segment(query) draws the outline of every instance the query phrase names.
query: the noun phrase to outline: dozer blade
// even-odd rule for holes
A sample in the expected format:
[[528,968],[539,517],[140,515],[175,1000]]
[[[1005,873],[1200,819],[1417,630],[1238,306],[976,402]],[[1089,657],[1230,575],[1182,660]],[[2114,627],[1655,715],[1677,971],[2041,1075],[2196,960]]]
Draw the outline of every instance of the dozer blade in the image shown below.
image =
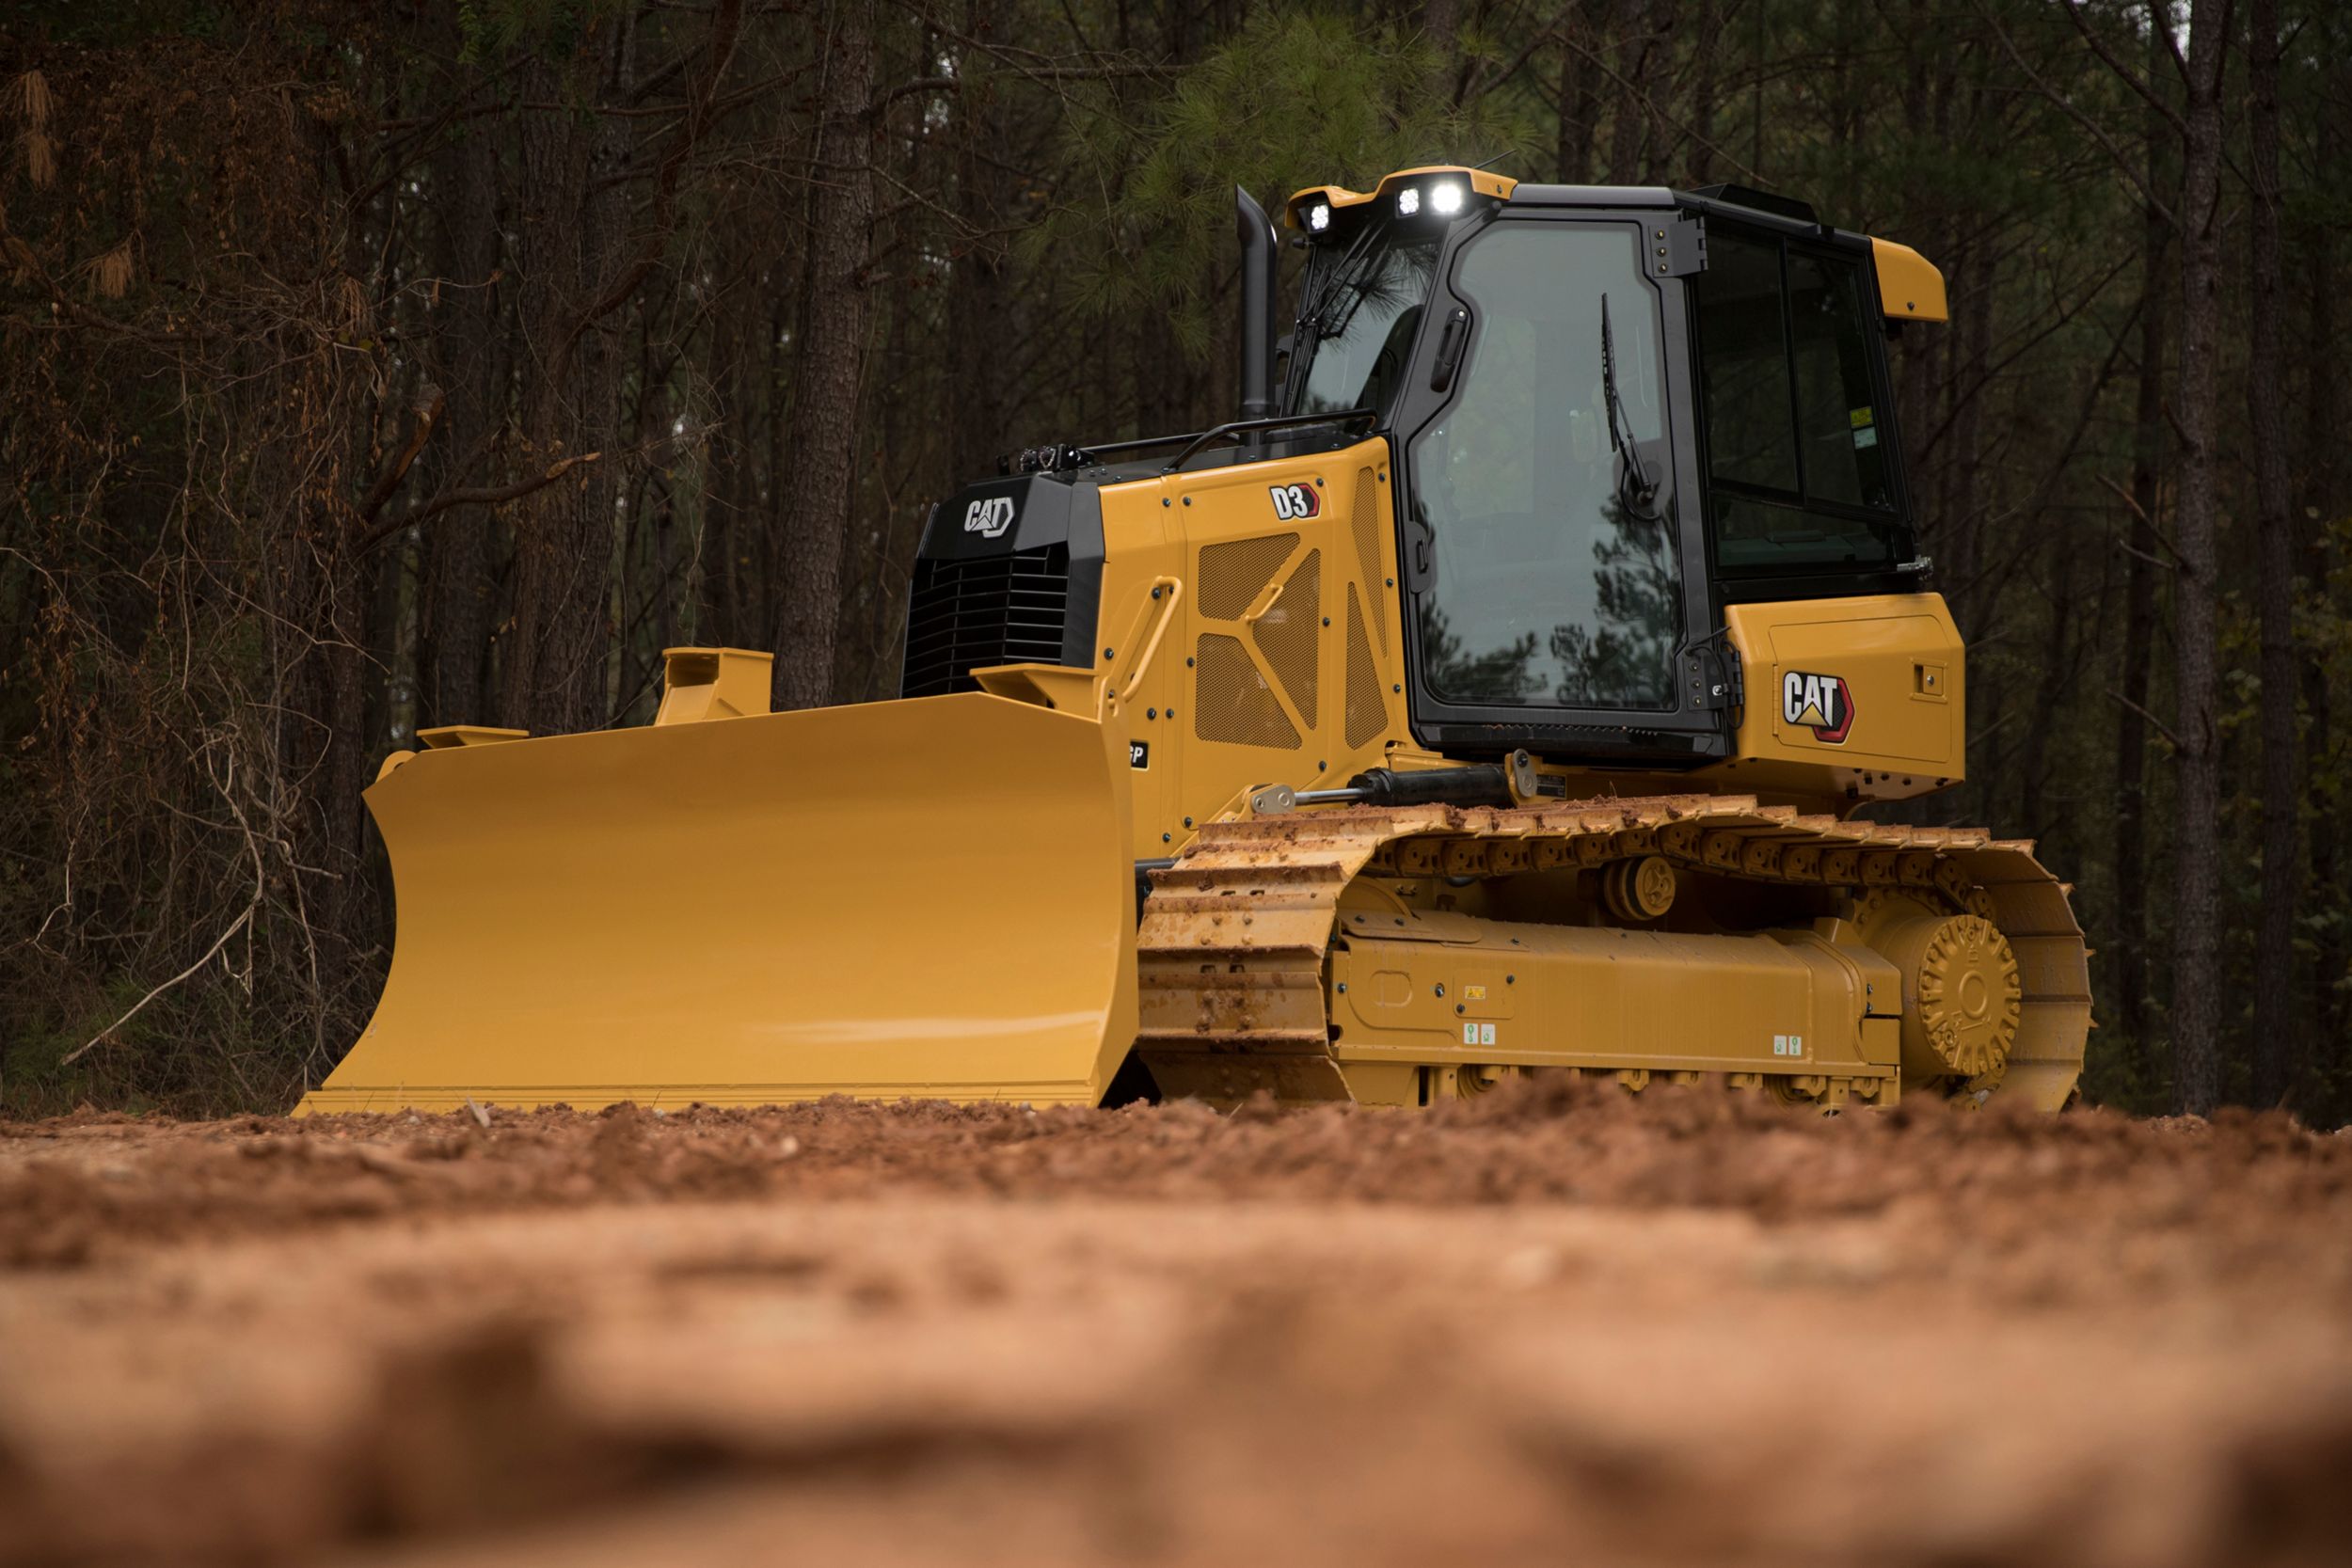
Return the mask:
[[1093,1102],[1136,1033],[1135,925],[1125,741],[1093,718],[979,693],[430,750],[393,766],[366,795],[389,847],[397,898],[398,940],[380,1006],[356,1046],[296,1114],[484,1105],[754,1104],[830,1096]]

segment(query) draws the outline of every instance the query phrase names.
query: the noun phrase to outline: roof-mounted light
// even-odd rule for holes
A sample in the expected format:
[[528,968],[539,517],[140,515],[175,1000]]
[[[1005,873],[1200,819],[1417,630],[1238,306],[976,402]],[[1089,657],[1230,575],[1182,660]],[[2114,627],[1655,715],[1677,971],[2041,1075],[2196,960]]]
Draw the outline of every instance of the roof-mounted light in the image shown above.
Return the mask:
[[1397,196],[1397,211],[1400,216],[1412,216],[1421,210],[1421,190],[1414,186],[1406,186],[1400,189]]
[[1464,204],[1464,188],[1459,182],[1446,182],[1434,185],[1430,191],[1430,203],[1434,212],[1439,215],[1450,216],[1458,213]]
[[1331,209],[1327,201],[1317,201],[1309,208],[1307,214],[1307,226],[1311,232],[1319,233],[1327,230],[1331,220]]

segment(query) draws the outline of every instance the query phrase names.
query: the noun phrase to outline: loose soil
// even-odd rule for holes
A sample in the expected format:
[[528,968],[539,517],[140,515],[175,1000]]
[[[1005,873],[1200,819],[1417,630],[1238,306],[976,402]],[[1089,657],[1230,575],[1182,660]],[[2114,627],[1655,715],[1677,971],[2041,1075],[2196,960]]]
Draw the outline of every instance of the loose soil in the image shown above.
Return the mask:
[[771,1110],[159,1123],[93,1116],[0,1126],[0,1562],[391,1563],[1651,1563],[2189,1565],[2338,1563],[2352,1556],[2352,1136],[2313,1134],[2279,1117],[2149,1122],[1911,1107],[1823,1119],[1727,1094],[1546,1083],[1424,1115],[1163,1106],[1103,1112],[823,1104]]

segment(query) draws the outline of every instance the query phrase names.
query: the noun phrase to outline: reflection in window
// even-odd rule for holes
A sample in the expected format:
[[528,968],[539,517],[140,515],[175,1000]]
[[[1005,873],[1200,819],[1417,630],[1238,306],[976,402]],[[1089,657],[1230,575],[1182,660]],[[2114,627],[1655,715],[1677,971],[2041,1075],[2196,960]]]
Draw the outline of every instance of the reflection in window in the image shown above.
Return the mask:
[[1359,256],[1327,259],[1319,254],[1304,285],[1311,298],[1321,294],[1316,327],[1304,348],[1310,356],[1298,413],[1342,412],[1360,408],[1385,409],[1402,379],[1429,288],[1437,249],[1436,238],[1393,243],[1384,236]]
[[1457,705],[1662,708],[1674,706],[1672,657],[1681,627],[1679,570],[1672,517],[1641,518],[1620,504],[1602,384],[1603,299],[1613,337],[1619,392],[1635,441],[1663,436],[1663,390],[1657,299],[1643,274],[1637,231],[1628,225],[1500,224],[1464,249],[1454,286],[1471,303],[1476,325],[1456,404],[1413,444],[1411,507],[1433,539],[1436,582],[1419,600],[1421,641],[1429,686],[1441,700]]

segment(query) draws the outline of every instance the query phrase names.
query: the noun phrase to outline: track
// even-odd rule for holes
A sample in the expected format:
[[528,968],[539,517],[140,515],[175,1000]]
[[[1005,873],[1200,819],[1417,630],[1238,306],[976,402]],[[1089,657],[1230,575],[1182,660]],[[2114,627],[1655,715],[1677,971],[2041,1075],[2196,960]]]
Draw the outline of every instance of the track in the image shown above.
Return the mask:
[[[1335,1043],[1332,955],[1371,914],[1343,915],[1343,899],[1365,886],[1498,885],[1551,874],[1599,873],[1662,859],[1685,883],[1748,884],[1816,902],[1832,897],[1851,925],[1890,902],[1981,917],[1998,929],[2016,958],[2021,1018],[2000,1070],[1943,1085],[2058,1109],[2074,1090],[2090,1020],[2087,947],[2062,885],[2034,859],[2030,842],[1995,840],[1983,831],[1915,828],[1847,821],[1759,805],[1751,798],[1692,796],[1604,800],[1508,810],[1445,807],[1321,810],[1209,824],[1175,865],[1153,873],[1139,933],[1142,1027],[1137,1044],[1168,1091],[1232,1102],[1261,1087],[1284,1100],[1349,1099]],[[1555,1022],[1541,1044],[1506,1058],[1468,1047],[1426,1059],[1448,1077],[1549,1065],[1617,1072],[1637,1088],[1655,1071],[1682,1077],[1708,1070],[1735,1084],[1762,1083],[1796,1099],[1876,1098],[1879,1083],[1853,1069],[1772,1059],[1575,1052]],[[1421,910],[1400,900],[1397,927]]]

